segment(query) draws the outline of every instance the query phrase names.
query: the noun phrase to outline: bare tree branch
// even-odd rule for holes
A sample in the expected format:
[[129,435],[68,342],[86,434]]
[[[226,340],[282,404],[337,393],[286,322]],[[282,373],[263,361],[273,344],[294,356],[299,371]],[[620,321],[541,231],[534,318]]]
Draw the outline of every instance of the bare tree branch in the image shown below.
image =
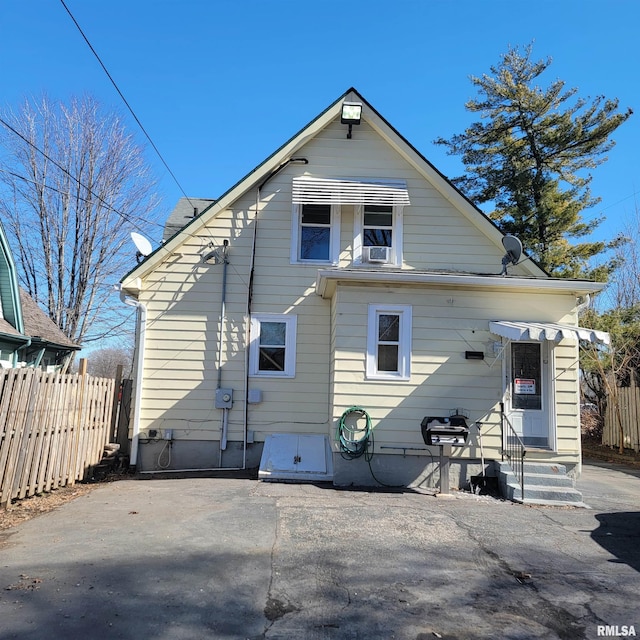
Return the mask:
[[126,131],[118,114],[104,112],[94,97],[72,98],[68,104],[53,101],[44,96],[37,100],[26,100],[17,112],[3,113],[0,140],[5,152],[0,164],[0,210],[12,242],[19,267],[21,283],[33,298],[45,308],[52,319],[68,337],[78,343],[112,333],[130,313],[112,294],[111,286],[116,276],[131,268],[131,252],[122,251],[133,228],[146,229],[158,204],[154,181],[143,157],[143,151]]

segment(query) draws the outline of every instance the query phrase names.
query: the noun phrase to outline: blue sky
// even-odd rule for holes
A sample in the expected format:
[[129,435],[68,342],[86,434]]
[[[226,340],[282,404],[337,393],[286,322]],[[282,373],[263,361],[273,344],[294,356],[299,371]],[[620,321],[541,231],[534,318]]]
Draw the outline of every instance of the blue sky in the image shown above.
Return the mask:
[[[357,4],[324,0],[64,0],[189,197],[216,197],[224,192],[352,86],[443,173],[453,178],[464,170],[458,159],[432,143],[435,138],[462,132],[475,118],[464,110],[465,101],[476,95],[468,76],[489,72],[509,46],[523,46],[533,41],[535,58],[553,57],[553,63],[543,77],[548,81],[559,78],[578,88],[580,97],[619,97],[621,109],[633,108],[637,113],[616,132],[609,161],[595,170],[592,191],[603,201],[584,215],[587,219],[603,213],[608,219],[595,237],[613,237],[632,216],[640,196],[640,52],[639,40],[640,4],[637,0],[540,0],[534,3],[517,0],[366,0]],[[0,22],[0,108],[17,106],[23,98],[45,92],[57,99],[90,92],[107,107],[122,110],[139,141],[146,141],[59,0],[3,0]],[[158,177],[164,205],[158,219],[164,220],[182,192],[150,148],[147,155]],[[148,229],[153,240],[160,238],[158,226]]]

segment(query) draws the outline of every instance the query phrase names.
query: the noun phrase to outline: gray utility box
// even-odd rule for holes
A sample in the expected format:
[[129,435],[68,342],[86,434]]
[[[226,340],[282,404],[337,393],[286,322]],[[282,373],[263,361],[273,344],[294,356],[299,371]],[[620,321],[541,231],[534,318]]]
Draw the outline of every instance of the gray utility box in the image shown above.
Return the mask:
[[220,409],[231,409],[233,402],[233,389],[227,388],[217,388],[215,396],[215,408]]

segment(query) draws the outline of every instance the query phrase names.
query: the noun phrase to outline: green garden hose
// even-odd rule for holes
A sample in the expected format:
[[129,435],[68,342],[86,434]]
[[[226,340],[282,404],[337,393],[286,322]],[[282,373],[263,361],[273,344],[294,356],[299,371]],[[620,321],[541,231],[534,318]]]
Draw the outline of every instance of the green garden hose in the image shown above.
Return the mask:
[[[342,457],[346,459],[355,459],[368,454],[369,448],[369,443],[373,444],[373,431],[370,417],[366,411],[361,407],[357,406],[352,406],[343,413],[339,421],[338,428],[337,439],[339,443]],[[357,420],[352,424],[348,424],[347,418],[354,417],[364,418],[365,422],[365,426],[363,427],[357,424]]]
[[[364,456],[368,464],[371,475],[378,484],[384,487],[396,489],[405,489],[404,485],[390,485],[381,481],[375,476],[371,464],[374,452],[373,429],[370,416],[362,407],[356,406],[352,406],[343,413],[338,424],[337,437],[340,447],[340,451],[343,458],[351,460]],[[356,417],[364,418],[365,422],[364,428],[357,424],[357,420],[352,424],[348,424],[347,419],[355,414]]]

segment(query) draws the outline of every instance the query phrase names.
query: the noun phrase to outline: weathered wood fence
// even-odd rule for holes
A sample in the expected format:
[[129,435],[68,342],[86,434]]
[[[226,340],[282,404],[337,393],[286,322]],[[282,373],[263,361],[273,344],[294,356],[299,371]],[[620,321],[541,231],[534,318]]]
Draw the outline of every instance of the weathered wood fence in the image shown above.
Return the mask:
[[0,371],[0,508],[7,506],[12,499],[25,497],[52,490],[87,478],[92,466],[100,462],[104,448],[110,437],[115,380],[91,377],[87,375],[48,373],[38,369],[23,368]]
[[618,401],[623,432],[621,435],[615,405],[615,401],[609,397],[604,418],[603,435],[602,441],[605,445],[618,448],[622,436],[623,447],[640,453],[640,389],[636,384],[632,377],[632,386],[617,388]]

